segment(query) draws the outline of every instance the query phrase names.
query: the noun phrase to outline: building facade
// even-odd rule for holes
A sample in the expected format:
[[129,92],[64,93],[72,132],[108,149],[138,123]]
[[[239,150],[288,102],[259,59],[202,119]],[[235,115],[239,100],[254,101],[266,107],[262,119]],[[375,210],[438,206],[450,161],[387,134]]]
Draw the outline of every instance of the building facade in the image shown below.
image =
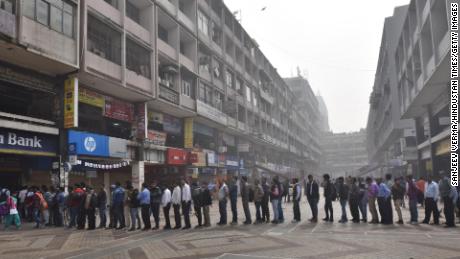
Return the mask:
[[316,96],[318,103],[319,112],[320,116],[320,124],[319,122],[321,132],[329,132],[330,130],[328,115],[328,110],[325,102],[322,96],[318,94]]
[[354,176],[360,176],[362,173],[361,169],[368,165],[368,154],[366,148],[366,129],[361,129],[360,131],[347,133],[336,133],[330,132],[323,134],[322,143],[321,145],[323,154],[320,171],[321,174],[329,174],[332,178]]
[[413,119],[401,119],[400,112],[400,101],[398,93],[398,85],[395,64],[396,63],[395,56],[398,40],[403,28],[403,22],[408,10],[408,5],[395,8],[393,16],[385,18],[385,20],[379,56],[373,88],[370,99],[370,107],[367,125],[367,149],[369,156],[369,170],[375,175],[382,176],[389,173],[395,175],[401,175],[408,170],[417,170],[417,159],[415,129],[415,124]]
[[[371,106],[368,124],[368,149],[371,156],[371,163],[393,168],[402,167],[399,173],[411,173],[416,176],[437,175],[441,170],[449,171],[450,132],[449,63],[448,54],[450,50],[448,22],[448,7],[451,1],[429,0],[413,0],[406,6],[396,8],[393,17],[387,18],[382,39],[382,45],[376,79],[371,97]],[[387,149],[385,144],[379,144],[379,140],[383,143],[388,140],[391,148]],[[385,155],[380,150],[386,150],[390,152]],[[386,107],[391,107],[391,111],[387,112]],[[400,141],[393,141],[399,137]],[[388,129],[382,131],[381,127]],[[394,132],[395,139],[391,137]],[[387,92],[391,99],[387,98]]]
[[269,176],[274,174],[289,177],[317,169],[320,152],[315,139],[318,127],[310,121],[319,118],[316,100],[310,96],[311,89],[307,90],[309,98],[294,103],[296,91],[283,79],[221,0],[136,0],[79,0],[32,1],[2,0],[0,19],[5,26],[0,26],[0,91],[0,155],[2,184],[12,187],[22,184],[71,184],[84,181],[92,185],[131,181],[137,186],[146,181],[160,180],[168,185],[182,177],[213,181],[235,175]]

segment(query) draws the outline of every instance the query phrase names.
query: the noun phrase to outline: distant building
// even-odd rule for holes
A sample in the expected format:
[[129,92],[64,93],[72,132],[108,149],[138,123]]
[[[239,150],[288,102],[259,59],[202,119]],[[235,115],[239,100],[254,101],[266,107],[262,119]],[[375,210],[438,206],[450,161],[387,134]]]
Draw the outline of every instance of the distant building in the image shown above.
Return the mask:
[[316,97],[318,101],[318,105],[320,117],[319,119],[320,121],[319,126],[320,124],[320,131],[324,132],[328,132],[330,131],[328,117],[328,110],[325,102],[323,98],[318,94]]
[[368,163],[368,158],[366,148],[366,129],[361,129],[360,131],[347,133],[336,133],[328,132],[323,135],[322,144],[323,159],[321,163],[320,172],[322,174],[328,173],[333,178],[352,175],[353,176],[359,175],[359,169],[367,165]]

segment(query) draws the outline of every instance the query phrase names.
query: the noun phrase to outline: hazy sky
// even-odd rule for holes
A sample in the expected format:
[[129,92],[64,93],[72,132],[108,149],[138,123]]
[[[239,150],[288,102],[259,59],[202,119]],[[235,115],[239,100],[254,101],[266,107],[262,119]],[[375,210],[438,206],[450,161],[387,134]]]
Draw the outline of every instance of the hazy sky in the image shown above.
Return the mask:
[[[393,7],[408,4],[410,0],[353,0],[349,1],[337,0],[326,1],[314,0],[224,0],[231,11],[241,10],[241,17],[243,26],[251,37],[255,39],[264,53],[273,65],[283,77],[295,76],[298,65],[302,73],[309,80],[314,92],[323,96],[329,111],[329,122],[331,129],[335,132],[354,131],[366,127],[369,104],[369,96],[374,80],[375,71],[377,64],[384,18],[393,14]],[[240,19],[239,13],[235,16]],[[261,11],[264,6],[266,10]]]

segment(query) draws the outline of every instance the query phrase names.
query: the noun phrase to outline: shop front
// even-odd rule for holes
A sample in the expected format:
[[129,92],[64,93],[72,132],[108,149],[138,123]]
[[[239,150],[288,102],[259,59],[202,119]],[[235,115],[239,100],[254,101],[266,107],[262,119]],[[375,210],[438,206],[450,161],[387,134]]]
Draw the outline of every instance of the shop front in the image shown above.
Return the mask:
[[152,164],[146,165],[145,170],[145,179],[147,183],[151,184],[154,180],[161,185],[172,186],[186,176],[186,168],[188,161],[188,153],[186,150],[178,148],[167,148],[165,152],[165,160],[160,164]]
[[135,146],[130,146],[127,140],[94,133],[85,132],[73,130],[68,130],[68,146],[74,148],[74,154],[77,158],[65,182],[69,185],[82,182],[96,186],[103,184],[107,186],[116,182],[119,182],[123,184],[127,181],[133,181],[133,167],[137,165],[132,162],[135,157]]
[[57,156],[58,144],[58,136],[54,135],[35,132],[25,131],[7,128],[0,128],[0,186],[13,189],[17,189],[22,185],[51,185],[57,183],[57,171],[53,169],[53,162],[60,161]]

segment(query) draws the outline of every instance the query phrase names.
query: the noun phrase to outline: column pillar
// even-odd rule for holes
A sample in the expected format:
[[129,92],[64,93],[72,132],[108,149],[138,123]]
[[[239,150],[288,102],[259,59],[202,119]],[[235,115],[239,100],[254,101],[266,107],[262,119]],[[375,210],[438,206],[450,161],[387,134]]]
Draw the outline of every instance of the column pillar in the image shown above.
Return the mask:
[[132,181],[133,187],[139,189],[137,190],[141,190],[141,186],[144,181],[145,171],[144,172],[145,166],[144,161],[134,161],[131,163],[132,169]]

